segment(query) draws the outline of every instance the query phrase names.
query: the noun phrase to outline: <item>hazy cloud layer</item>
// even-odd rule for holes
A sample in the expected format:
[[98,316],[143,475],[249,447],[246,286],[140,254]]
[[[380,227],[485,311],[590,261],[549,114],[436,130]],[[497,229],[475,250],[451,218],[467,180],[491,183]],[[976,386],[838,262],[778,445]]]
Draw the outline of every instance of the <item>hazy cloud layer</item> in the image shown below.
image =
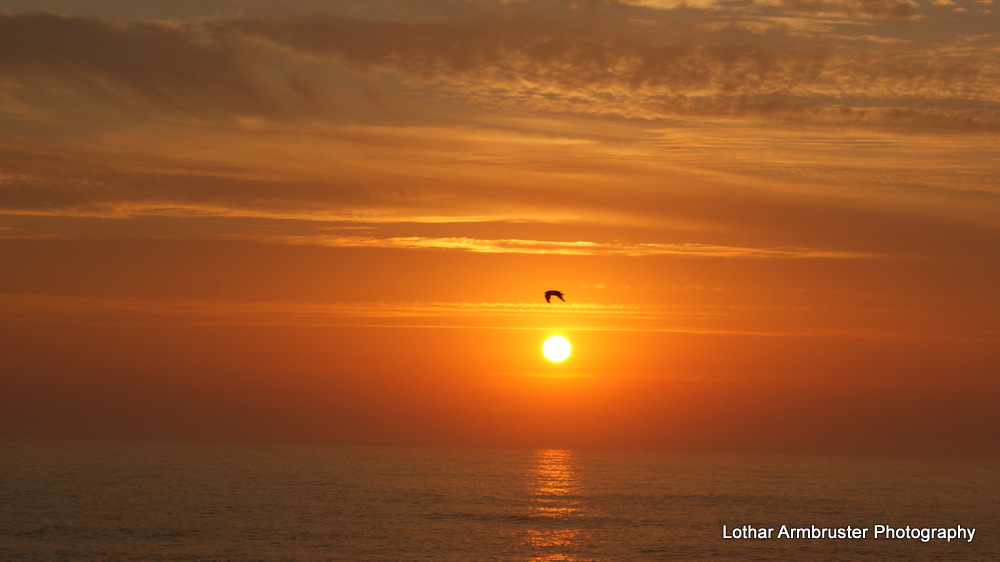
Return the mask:
[[253,69],[254,58],[248,49],[214,40],[196,27],[147,22],[122,23],[44,13],[12,14],[0,14],[0,76],[24,81],[26,87],[56,87],[73,89],[105,100],[109,103],[128,106],[137,101],[201,117],[219,115],[260,115],[272,117],[287,117],[297,112],[293,104],[310,103],[301,77],[287,75],[266,80]]
[[[782,7],[751,4],[740,8],[655,10],[625,5],[577,10],[569,4],[523,3],[456,11],[451,17],[403,21],[330,14],[290,19],[239,19],[180,24],[145,22],[122,23],[44,13],[0,14],[0,77],[8,78],[7,90],[65,87],[117,104],[142,103],[202,118],[252,116],[276,119],[328,116],[335,106],[340,116],[394,111],[377,92],[388,87],[384,80],[401,78],[418,88],[408,94],[435,103],[458,102],[492,108],[535,110],[662,119],[732,118],[819,124],[898,127],[906,130],[1000,132],[1000,46],[992,34],[939,35],[929,40],[867,20],[839,20],[825,16],[825,5],[795,1]],[[841,4],[845,12],[908,19],[914,6],[909,1],[859,0]],[[365,99],[343,99],[333,78],[347,67],[372,85]],[[781,9],[814,13],[803,23]],[[934,33],[932,27],[916,22],[902,25],[919,26],[922,34]]]
[[[707,334],[738,334],[771,337],[840,337],[867,339],[931,339],[972,338],[979,341],[1000,341],[1000,334],[971,331],[944,337],[917,324],[891,330],[850,324],[858,318],[838,317],[835,309],[819,307],[794,310],[781,307],[719,307],[643,304],[562,303],[554,308],[551,304],[519,302],[367,302],[344,303],[258,302],[225,302],[183,299],[157,299],[15,295],[0,293],[0,302],[9,318],[39,318],[82,325],[201,326],[331,326],[537,330],[538,318],[558,318],[576,332],[588,331],[613,332],[617,331]],[[763,313],[774,313],[779,311],[795,316],[823,314],[830,323],[822,328],[789,324],[765,325],[751,319]],[[720,325],[717,321],[723,314],[731,320],[730,325]],[[869,311],[867,320],[878,322],[877,315]]]
[[[975,22],[938,28],[921,18],[905,22],[832,16],[825,4],[670,5],[656,2],[618,3],[521,2],[517,3],[458,3],[448,13],[407,2],[407,13],[371,10],[288,18],[214,16],[175,22],[120,22],[48,13],[0,14],[0,125],[0,212],[90,217],[205,216],[354,220],[361,224],[520,220],[649,226],[662,234],[609,247],[544,246],[545,235],[400,232],[368,238],[306,236],[302,243],[491,251],[645,255],[752,249],[791,248],[796,256],[815,251],[893,253],[905,245],[899,233],[931,216],[955,224],[997,225],[996,132],[1000,131],[1000,45]],[[87,123],[95,99],[127,106],[115,121]],[[903,16],[908,2],[859,2],[853,12]],[[958,246],[982,248],[975,236]],[[583,236],[572,239],[604,244],[606,240]]]
[[302,56],[347,62],[361,72],[391,72],[438,85],[453,96],[464,95],[476,101],[494,106],[657,118],[673,116],[730,117],[762,117],[830,123],[997,132],[1000,74],[995,41],[942,40],[920,46],[909,43],[898,47],[827,37],[802,37],[781,25],[759,28],[738,23],[718,27],[666,18],[661,21],[636,23],[625,18],[596,21],[577,18],[541,19],[524,16],[515,11],[468,19],[411,23],[372,21],[333,16],[287,21],[235,21],[218,24],[218,32],[264,39]]

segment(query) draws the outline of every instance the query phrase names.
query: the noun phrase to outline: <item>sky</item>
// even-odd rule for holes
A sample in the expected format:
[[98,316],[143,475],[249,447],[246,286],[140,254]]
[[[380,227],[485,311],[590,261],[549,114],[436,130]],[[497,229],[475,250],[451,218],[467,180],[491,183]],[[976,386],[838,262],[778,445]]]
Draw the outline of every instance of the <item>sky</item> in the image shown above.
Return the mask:
[[[482,0],[260,1],[0,1],[0,436],[278,441],[519,447],[638,448],[716,452],[1000,456],[1000,123],[1000,22],[994,0]],[[545,360],[541,343],[552,334],[569,338],[574,352],[561,364]],[[563,290],[567,302],[544,302],[548,289]]]

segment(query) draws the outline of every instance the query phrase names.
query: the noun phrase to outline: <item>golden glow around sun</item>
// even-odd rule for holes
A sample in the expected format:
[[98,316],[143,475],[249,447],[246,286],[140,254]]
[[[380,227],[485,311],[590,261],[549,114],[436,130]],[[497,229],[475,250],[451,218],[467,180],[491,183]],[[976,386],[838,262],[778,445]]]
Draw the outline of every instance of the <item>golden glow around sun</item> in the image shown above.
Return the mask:
[[546,358],[554,362],[561,362],[568,358],[571,352],[571,346],[569,341],[565,338],[561,336],[554,336],[547,339],[543,346],[543,353]]

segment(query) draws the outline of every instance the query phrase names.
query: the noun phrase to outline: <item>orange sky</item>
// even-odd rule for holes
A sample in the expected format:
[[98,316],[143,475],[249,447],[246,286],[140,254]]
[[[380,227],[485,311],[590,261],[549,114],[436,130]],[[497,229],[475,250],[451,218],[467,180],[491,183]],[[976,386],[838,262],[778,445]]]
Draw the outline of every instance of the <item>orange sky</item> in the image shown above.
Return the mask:
[[[388,0],[327,2],[11,1],[0,6],[0,435],[262,440],[568,447],[651,447],[677,450],[1000,455],[1000,117],[1000,26],[993,0],[759,1]],[[571,339],[574,355],[558,366],[541,357],[541,343],[555,333]],[[545,289],[562,289],[568,302],[544,303]]]

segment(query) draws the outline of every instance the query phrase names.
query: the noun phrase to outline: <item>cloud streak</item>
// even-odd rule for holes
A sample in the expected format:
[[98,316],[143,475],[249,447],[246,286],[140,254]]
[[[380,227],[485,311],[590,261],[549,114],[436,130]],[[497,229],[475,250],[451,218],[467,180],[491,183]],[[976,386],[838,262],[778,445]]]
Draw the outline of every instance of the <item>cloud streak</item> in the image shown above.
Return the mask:
[[655,256],[737,258],[756,259],[800,259],[805,258],[854,259],[882,257],[878,254],[843,251],[834,251],[804,248],[755,248],[685,243],[681,244],[575,241],[557,241],[514,239],[487,239],[464,237],[423,237],[419,236],[399,237],[331,236],[316,235],[306,236],[279,235],[275,236],[261,235],[250,239],[271,243],[349,248],[381,248],[443,250],[457,250],[481,253],[495,253],[584,256],[627,256],[632,257]]
[[[771,337],[814,337],[856,339],[910,339],[1000,341],[1000,332],[973,329],[943,333],[933,327],[914,324],[884,325],[875,310],[859,317],[837,316],[844,311],[835,308],[785,309],[778,307],[686,306],[638,304],[570,303],[556,307],[542,303],[506,302],[361,302],[346,303],[254,302],[227,302],[178,299],[154,299],[0,294],[0,302],[10,319],[85,325],[181,326],[283,326],[434,329],[538,330],[556,318],[565,329],[575,332],[585,331],[708,334],[732,334]],[[801,323],[801,316],[818,315],[828,318],[824,327]],[[759,315],[790,314],[781,322],[761,322]]]

